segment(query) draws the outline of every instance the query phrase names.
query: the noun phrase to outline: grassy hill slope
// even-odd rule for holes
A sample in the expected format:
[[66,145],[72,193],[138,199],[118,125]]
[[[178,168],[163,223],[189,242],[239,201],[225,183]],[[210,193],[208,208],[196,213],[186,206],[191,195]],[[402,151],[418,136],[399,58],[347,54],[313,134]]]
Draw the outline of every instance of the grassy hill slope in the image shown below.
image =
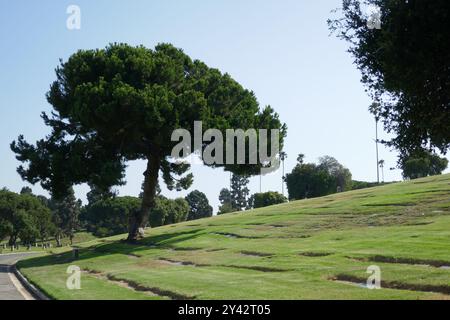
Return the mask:
[[[120,242],[124,235],[83,243],[79,260],[72,261],[70,252],[54,251],[53,255],[21,261],[19,266],[23,273],[50,296],[59,299],[304,299],[446,299],[450,297],[450,175],[445,175],[289,203],[242,213],[237,213],[148,230],[146,238],[136,245],[130,245]],[[364,285],[368,276],[366,270],[371,264],[381,267],[382,290],[368,290]],[[68,276],[66,272],[68,265],[77,265],[82,269],[81,290],[68,290],[65,285]]]

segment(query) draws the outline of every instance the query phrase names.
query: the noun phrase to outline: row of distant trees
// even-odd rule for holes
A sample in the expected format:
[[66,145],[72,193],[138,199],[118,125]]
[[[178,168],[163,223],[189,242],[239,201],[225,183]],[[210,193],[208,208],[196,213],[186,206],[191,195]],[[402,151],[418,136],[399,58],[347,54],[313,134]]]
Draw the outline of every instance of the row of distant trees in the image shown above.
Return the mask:
[[[19,194],[5,189],[0,190],[0,241],[7,239],[8,245],[13,246],[19,243],[25,245],[54,240],[57,246],[61,246],[64,238],[68,239],[72,245],[76,232],[86,230],[99,237],[103,237],[127,232],[130,216],[136,211],[141,209],[141,197],[133,197],[129,196],[118,197],[116,193],[111,191],[102,191],[93,186],[87,195],[88,203],[83,208],[81,200],[76,199],[73,189],[68,192],[69,195],[59,200],[39,195],[34,195],[29,187],[24,187]],[[170,199],[158,194],[155,205],[149,216],[149,226],[154,227],[213,216],[213,209],[204,193],[194,190],[184,198]]]
[[[317,197],[352,189],[353,184],[351,172],[337,161],[335,158],[328,156],[321,157],[318,164],[304,162],[304,155],[300,154],[297,159],[297,164],[294,169],[283,178],[288,188],[289,200],[292,200]],[[283,194],[273,191],[262,193],[257,193],[250,196],[250,192],[248,186],[249,176],[232,175],[230,189],[225,188],[221,190],[219,197],[220,205],[218,214],[264,207],[289,201]]]
[[250,191],[248,187],[249,181],[249,176],[232,175],[231,180],[230,189],[224,187],[220,192],[219,197],[220,205],[218,214],[223,214],[232,212],[264,207],[281,203],[287,202],[287,198],[283,195],[277,192],[271,191],[263,193],[256,193],[250,196]]
[[[304,163],[305,154],[300,154],[297,159],[297,163],[291,172],[286,175],[283,179],[287,186],[289,200],[294,200],[318,197],[340,192],[371,187],[378,185],[378,183],[352,180],[352,175],[349,169],[342,165],[334,158],[330,156],[324,156],[319,159],[318,163]],[[263,207],[286,202],[288,200],[284,195],[273,191],[251,195],[248,186],[250,177],[246,176],[232,175],[230,189],[226,188],[222,189],[219,196],[219,200],[221,204],[219,208],[219,214],[245,210]],[[414,179],[428,176],[441,174],[448,166],[448,160],[428,151],[426,152],[422,151],[414,154],[402,161],[400,165],[405,179]]]
[[6,189],[0,190],[0,240],[7,238],[9,246],[15,246],[19,240],[23,244],[32,244],[40,241],[45,242],[51,239],[55,240],[57,245],[61,245],[62,238],[67,237],[72,244],[76,230],[80,227],[78,218],[81,210],[81,201],[76,199],[72,188],[68,193],[68,196],[61,200],[49,199],[43,196],[37,196],[33,195],[30,188],[24,187],[19,194],[10,191]]

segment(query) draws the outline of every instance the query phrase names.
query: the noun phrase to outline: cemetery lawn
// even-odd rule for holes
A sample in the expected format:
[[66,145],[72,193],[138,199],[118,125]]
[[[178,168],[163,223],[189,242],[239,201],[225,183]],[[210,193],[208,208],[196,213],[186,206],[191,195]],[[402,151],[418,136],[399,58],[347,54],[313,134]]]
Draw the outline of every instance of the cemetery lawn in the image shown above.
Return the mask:
[[[443,175],[332,195],[320,198],[292,202],[242,213],[235,213],[147,230],[147,237],[134,245],[123,243],[124,235],[81,243],[79,260],[73,261],[70,249],[52,249],[51,254],[21,261],[18,265],[24,275],[52,299],[364,299],[450,299],[450,175]],[[81,268],[81,290],[66,289],[67,267],[74,264]],[[367,269],[371,264],[381,268],[381,290],[366,289]]]

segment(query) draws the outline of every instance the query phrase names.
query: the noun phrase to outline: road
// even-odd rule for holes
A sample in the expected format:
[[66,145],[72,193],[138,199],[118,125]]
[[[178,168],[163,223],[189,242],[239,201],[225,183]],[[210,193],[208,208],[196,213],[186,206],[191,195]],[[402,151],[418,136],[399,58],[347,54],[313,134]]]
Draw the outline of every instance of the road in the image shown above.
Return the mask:
[[30,255],[30,253],[19,253],[17,254],[8,254],[0,255],[0,300],[34,300],[30,293],[22,286],[20,282],[12,272],[12,266],[23,257]]

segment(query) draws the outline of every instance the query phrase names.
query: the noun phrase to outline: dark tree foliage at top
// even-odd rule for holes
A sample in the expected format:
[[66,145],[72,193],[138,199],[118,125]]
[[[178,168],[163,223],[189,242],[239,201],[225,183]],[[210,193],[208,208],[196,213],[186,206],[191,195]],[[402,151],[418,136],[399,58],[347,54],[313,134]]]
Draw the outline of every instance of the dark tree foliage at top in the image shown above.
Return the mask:
[[393,140],[384,142],[400,151],[401,158],[421,149],[438,149],[445,154],[450,145],[450,0],[367,0],[362,2],[380,7],[381,19],[381,29],[369,29],[367,23],[367,15],[359,0],[343,0],[342,17],[329,21],[329,26],[340,38],[349,42],[350,46],[349,52],[354,56],[355,63],[362,74],[362,81],[379,107],[371,110],[384,124],[386,130],[395,134]]
[[[189,164],[170,161],[171,149],[180,142],[171,142],[172,130],[183,128],[193,133],[194,121],[203,121],[203,130],[216,127],[225,137],[226,129],[240,128],[245,130],[251,128],[280,129],[281,146],[287,130],[271,107],[261,109],[253,93],[245,89],[228,75],[207,66],[200,61],[192,59],[182,51],[169,44],[160,44],[153,50],[142,46],[134,47],[124,44],[113,44],[103,49],[78,51],[56,69],[56,79],[47,95],[48,102],[54,107],[51,116],[43,113],[42,117],[46,125],[52,128],[51,134],[33,144],[27,143],[22,135],[10,146],[17,155],[17,159],[27,165],[17,168],[22,178],[32,183],[41,182],[42,186],[58,198],[74,184],[87,183],[104,190],[124,183],[124,171],[127,161],[142,159],[147,161],[147,169],[144,173],[144,187],[141,210],[133,215],[130,220],[128,241],[133,241],[143,236],[143,228],[147,225],[149,213],[154,205],[159,173],[169,189],[187,189],[192,183],[193,175],[185,173],[189,170]],[[242,173],[257,174],[262,165],[224,165],[226,170]],[[198,146],[192,145],[191,151],[203,151],[208,143]],[[224,166],[213,163],[213,167]]]

